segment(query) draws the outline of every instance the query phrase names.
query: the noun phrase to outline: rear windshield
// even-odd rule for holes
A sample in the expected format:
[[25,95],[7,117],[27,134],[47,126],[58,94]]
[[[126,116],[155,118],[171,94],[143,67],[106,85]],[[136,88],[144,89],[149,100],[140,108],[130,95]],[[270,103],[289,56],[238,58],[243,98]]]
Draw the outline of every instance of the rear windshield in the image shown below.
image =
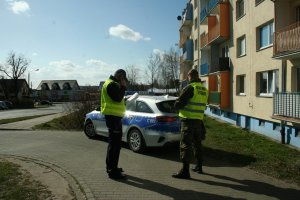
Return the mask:
[[158,108],[161,112],[170,113],[178,113],[178,109],[177,111],[174,107],[175,100],[168,100],[170,101],[166,101],[160,102],[156,104]]

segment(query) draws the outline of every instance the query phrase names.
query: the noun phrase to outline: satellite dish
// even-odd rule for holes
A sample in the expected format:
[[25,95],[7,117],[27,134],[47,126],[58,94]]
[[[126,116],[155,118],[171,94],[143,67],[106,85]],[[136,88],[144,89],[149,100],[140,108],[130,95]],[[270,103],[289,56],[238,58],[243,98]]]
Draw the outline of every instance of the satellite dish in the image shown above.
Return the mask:
[[177,20],[179,21],[183,18],[181,16],[177,16]]

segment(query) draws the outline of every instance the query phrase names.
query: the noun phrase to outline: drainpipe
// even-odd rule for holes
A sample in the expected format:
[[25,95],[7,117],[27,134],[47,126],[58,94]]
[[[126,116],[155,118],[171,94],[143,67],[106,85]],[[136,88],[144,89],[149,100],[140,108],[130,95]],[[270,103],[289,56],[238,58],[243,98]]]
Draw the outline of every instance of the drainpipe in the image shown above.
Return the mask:
[[281,131],[280,129],[281,137],[281,143],[284,144],[285,144],[285,123],[286,125],[285,121],[281,121]]

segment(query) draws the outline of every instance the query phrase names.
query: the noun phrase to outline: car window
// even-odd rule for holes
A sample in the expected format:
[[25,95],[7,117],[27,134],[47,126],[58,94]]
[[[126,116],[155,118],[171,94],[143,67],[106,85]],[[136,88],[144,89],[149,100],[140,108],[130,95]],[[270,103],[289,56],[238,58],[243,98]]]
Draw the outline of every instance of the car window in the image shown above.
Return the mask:
[[136,101],[136,111],[138,112],[149,113],[153,113],[153,112],[148,105],[144,102],[140,101]]
[[169,101],[163,101],[156,104],[158,109],[162,112],[169,113],[178,113],[178,110],[174,108],[174,106],[175,100],[171,100]]

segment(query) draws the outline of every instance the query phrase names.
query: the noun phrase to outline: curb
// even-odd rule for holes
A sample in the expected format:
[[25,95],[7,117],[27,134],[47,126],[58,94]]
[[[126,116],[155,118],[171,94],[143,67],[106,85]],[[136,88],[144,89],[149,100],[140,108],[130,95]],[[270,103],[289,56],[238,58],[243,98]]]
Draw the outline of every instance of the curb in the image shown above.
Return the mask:
[[33,158],[26,157],[13,155],[5,154],[0,154],[0,156],[3,156],[3,158],[12,158],[24,161],[27,161],[50,168],[64,178],[68,183],[71,189],[75,196],[76,200],[95,200],[95,198],[91,190],[83,181],[79,181],[70,173],[66,170],[62,169],[58,164],[46,162]]

